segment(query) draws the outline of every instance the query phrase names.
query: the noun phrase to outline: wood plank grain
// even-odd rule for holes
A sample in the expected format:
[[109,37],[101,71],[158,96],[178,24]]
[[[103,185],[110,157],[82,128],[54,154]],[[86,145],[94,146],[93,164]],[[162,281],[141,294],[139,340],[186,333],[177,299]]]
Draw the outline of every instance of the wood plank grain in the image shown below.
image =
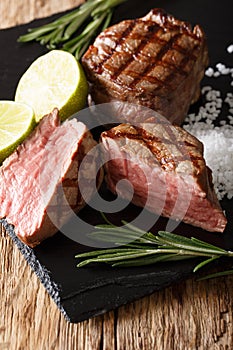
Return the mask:
[[7,1],[5,0],[1,0],[0,5],[0,11],[1,15],[0,28],[4,28],[14,26],[14,25],[26,23],[34,19],[43,17],[48,16],[54,13],[61,12],[77,6],[85,0],[67,0],[63,1],[51,0],[21,0],[17,1],[11,0]]
[[[120,350],[141,350],[204,349],[233,349],[233,277],[224,278],[217,280],[198,282],[192,279],[171,287],[99,317],[75,325],[67,323],[56,306],[9,237],[1,226],[0,231],[0,243],[1,259],[0,281],[1,285],[0,294],[0,349],[15,350],[53,350],[96,350],[100,349],[109,350],[113,349]],[[0,7],[1,16],[0,27],[3,28],[30,21],[34,18],[46,16],[78,5],[80,0],[65,0],[61,2],[56,0],[19,0],[15,2],[7,0],[1,0]]]

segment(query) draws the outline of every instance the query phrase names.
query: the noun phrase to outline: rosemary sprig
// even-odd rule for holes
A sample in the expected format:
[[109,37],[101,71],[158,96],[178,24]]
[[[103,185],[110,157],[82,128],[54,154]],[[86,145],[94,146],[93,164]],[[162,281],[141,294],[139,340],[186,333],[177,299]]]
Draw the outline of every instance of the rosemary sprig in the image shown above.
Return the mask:
[[[119,227],[112,224],[103,214],[106,224],[97,225],[96,230],[88,234],[92,239],[105,242],[109,242],[116,246],[112,248],[97,250],[76,255],[76,258],[81,260],[77,266],[80,267],[93,263],[107,263],[114,267],[144,266],[154,264],[163,261],[171,261],[198,258],[204,258],[201,262],[196,265],[193,271],[195,272],[211,262],[222,257],[233,258],[233,251],[228,251],[198,239],[194,238],[189,238],[165,231],[159,231],[157,236],[150,232],[145,232],[138,228],[122,220],[123,226]],[[217,274],[206,276],[209,278],[233,273],[233,270],[218,272]],[[127,243],[130,239],[132,243]]]
[[29,29],[27,34],[23,35],[18,38],[18,42],[23,42],[38,41],[41,45],[45,45],[49,49],[61,48],[62,49],[71,52],[79,60],[86,50],[95,36],[101,31],[108,27],[110,23],[114,9],[118,5],[128,0],[88,0],[76,9],[69,13],[60,17],[56,20],[40,27]]

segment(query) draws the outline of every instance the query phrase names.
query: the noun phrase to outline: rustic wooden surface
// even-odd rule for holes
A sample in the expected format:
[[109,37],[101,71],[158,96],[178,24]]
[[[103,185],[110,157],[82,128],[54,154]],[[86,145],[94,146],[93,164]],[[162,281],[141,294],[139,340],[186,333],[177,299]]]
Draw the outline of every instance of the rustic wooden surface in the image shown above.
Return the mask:
[[[99,349],[112,350],[141,350],[204,349],[233,349],[233,277],[201,282],[190,280],[171,287],[99,317],[81,323],[76,325],[67,323],[47,293],[3,229],[0,229],[0,260],[1,266],[0,281],[1,285],[0,294],[0,350],[49,350],[53,349],[64,350],[95,350]],[[73,7],[80,3],[80,0],[16,0],[0,0],[0,28],[8,27]]]

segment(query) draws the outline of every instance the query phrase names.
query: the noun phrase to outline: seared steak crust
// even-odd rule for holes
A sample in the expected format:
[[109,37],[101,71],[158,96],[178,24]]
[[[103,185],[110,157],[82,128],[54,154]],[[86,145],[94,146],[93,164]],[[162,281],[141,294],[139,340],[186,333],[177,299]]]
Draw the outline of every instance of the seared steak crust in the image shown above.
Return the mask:
[[[154,124],[147,123],[135,126],[128,124],[122,124],[108,131],[102,133],[101,138],[104,153],[110,161],[105,163],[106,175],[106,180],[111,191],[116,194],[116,185],[119,180],[126,179],[130,181],[134,188],[134,194],[132,202],[138,206],[145,207],[152,212],[197,226],[209,231],[223,231],[226,225],[226,219],[222,211],[213,188],[211,171],[206,165],[203,156],[203,146],[201,142],[180,127],[163,122]],[[127,188],[119,194],[124,198],[129,199]]]
[[157,111],[169,119],[172,123],[181,124],[187,112],[190,105],[198,99],[200,91],[199,84],[204,74],[204,70],[208,63],[208,55],[204,31],[197,25],[192,29],[190,25],[177,19],[160,9],[154,9],[145,17],[133,20],[125,20],[103,31],[89,48],[83,57],[82,62],[89,81],[92,85],[91,90],[91,95],[94,102],[99,103],[109,102],[113,100],[121,100],[146,106]]

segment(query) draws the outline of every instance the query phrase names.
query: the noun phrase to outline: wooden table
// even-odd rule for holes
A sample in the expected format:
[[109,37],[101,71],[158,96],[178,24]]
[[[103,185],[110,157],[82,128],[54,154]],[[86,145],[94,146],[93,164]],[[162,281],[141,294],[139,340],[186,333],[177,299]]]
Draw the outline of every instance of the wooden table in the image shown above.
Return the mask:
[[[99,317],[77,324],[71,324],[67,323],[35,275],[31,270],[18,250],[6,233],[0,228],[1,273],[0,278],[1,283],[0,298],[1,311],[0,316],[0,350],[44,350],[48,349],[71,350],[75,349],[86,350],[102,349],[109,350],[113,349],[132,350],[143,349],[147,350],[198,349],[233,349],[233,276],[210,281],[198,282],[194,278],[171,287]],[[1,20],[0,28],[8,27],[27,22],[37,17],[43,17],[78,5],[81,0],[16,0],[1,0],[0,7]]]

